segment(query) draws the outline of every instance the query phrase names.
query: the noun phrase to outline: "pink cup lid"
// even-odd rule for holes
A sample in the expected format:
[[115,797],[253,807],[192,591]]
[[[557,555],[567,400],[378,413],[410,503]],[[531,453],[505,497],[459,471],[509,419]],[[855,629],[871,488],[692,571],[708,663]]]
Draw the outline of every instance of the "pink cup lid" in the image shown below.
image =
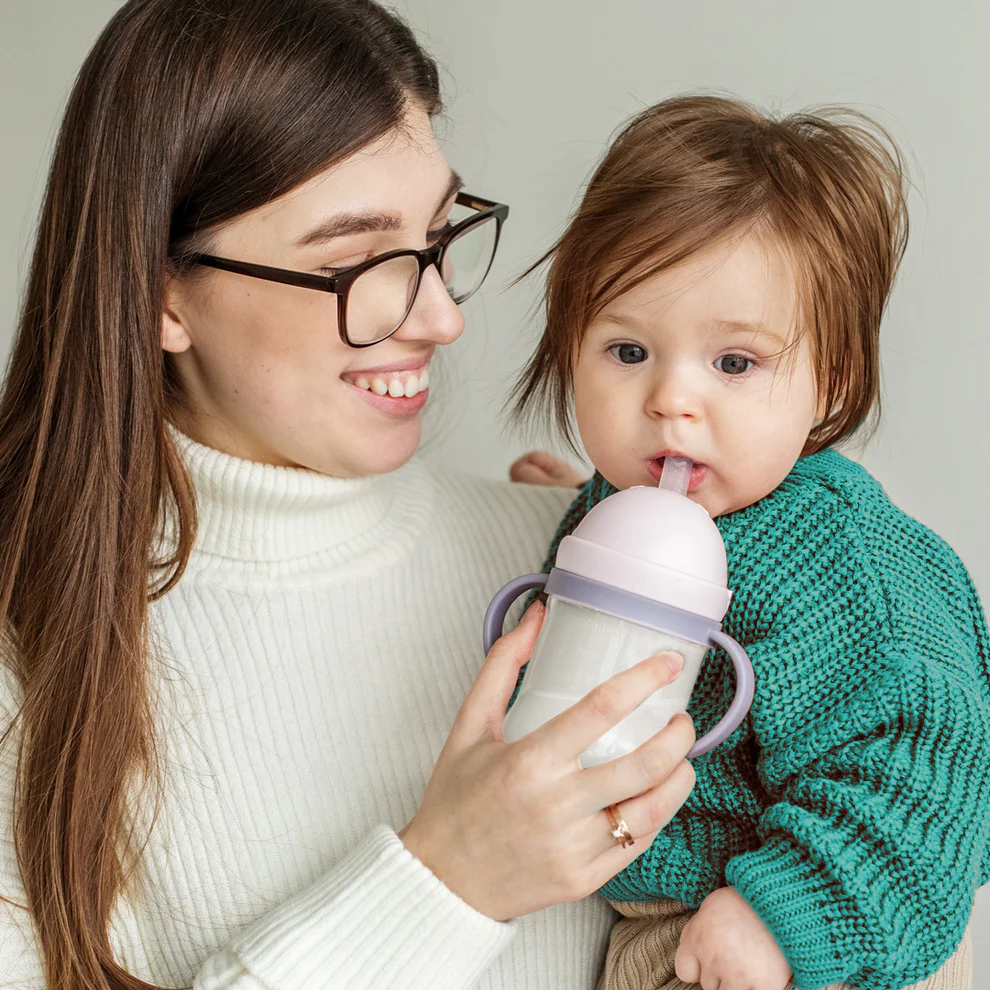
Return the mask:
[[615,493],[593,507],[570,535],[561,540],[556,559],[556,567],[720,622],[728,608],[731,594],[727,587],[727,564],[723,541],[715,523],[704,508],[688,498],[664,489],[638,486]]

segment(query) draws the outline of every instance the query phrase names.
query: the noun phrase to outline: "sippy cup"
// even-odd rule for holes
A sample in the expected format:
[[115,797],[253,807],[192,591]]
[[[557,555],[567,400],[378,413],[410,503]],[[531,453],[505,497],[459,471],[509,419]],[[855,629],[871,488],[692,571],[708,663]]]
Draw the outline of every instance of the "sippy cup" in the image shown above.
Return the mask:
[[561,541],[551,573],[526,575],[509,582],[495,596],[485,616],[484,641],[486,654],[499,636],[510,605],[524,592],[542,586],[548,599],[546,616],[517,699],[505,718],[505,739],[516,740],[563,712],[603,681],[655,653],[672,650],[684,656],[684,669],[673,683],[660,689],[580,755],[581,767],[595,766],[631,752],[667,724],[675,713],[686,709],[705,654],[715,645],[725,649],[734,666],[736,683],[735,696],[723,718],[694,744],[688,757],[704,754],[728,737],[746,716],[754,696],[754,673],[743,647],[721,631],[721,621],[730,604],[725,549],[718,529],[704,508],[686,497],[692,464],[687,458],[666,457],[658,488],[638,486],[614,493],[592,508],[572,533]]

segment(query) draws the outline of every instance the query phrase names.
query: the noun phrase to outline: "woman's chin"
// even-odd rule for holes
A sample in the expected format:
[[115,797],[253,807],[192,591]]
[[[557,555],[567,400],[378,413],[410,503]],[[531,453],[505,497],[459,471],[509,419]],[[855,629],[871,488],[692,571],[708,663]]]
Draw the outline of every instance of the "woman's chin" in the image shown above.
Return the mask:
[[353,477],[384,474],[394,471],[406,464],[415,454],[419,448],[422,434],[422,425],[418,416],[413,419],[402,423],[398,428],[381,432],[381,435],[367,434],[361,447],[350,452],[348,472]]

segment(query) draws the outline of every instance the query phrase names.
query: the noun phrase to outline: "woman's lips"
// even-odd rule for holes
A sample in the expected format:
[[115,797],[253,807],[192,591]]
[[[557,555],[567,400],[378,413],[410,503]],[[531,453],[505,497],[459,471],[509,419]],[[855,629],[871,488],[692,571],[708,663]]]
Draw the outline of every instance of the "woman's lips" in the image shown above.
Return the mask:
[[380,411],[393,418],[400,419],[411,417],[421,410],[426,403],[429,394],[428,390],[421,391],[411,398],[401,397],[393,397],[389,394],[379,395],[374,392],[351,385],[351,389],[359,395],[367,403]]
[[401,419],[413,416],[425,405],[429,394],[429,375],[428,364],[412,369],[407,367],[401,370],[387,370],[377,369],[373,371],[348,373],[343,379],[346,384],[371,406],[393,418]]
[[[694,491],[704,480],[707,475],[707,469],[706,465],[698,463],[694,463],[692,468],[689,485],[689,492]],[[662,474],[664,457],[650,459],[647,463],[647,469],[649,473],[658,484]]]

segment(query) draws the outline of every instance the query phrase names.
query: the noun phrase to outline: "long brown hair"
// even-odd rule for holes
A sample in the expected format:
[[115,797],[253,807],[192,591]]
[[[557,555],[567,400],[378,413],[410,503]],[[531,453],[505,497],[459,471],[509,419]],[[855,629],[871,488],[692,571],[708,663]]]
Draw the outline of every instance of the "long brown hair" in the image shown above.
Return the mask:
[[676,266],[704,247],[753,231],[785,251],[796,273],[799,293],[798,332],[810,335],[816,382],[825,415],[808,438],[805,455],[835,444],[871,422],[879,411],[879,327],[907,241],[906,182],[902,156],[887,132],[868,116],[846,108],[824,108],[777,119],[744,102],[716,96],[686,96],[668,99],[641,112],[622,128],[591,179],[578,210],[560,239],[526,274],[551,261],[544,296],[546,323],[540,342],[509,399],[517,419],[539,412],[575,447],[571,409],[572,361],[588,324],[615,298],[661,271]]
[[[440,106],[437,68],[402,21],[370,0],[129,0],[114,16],[86,60],[73,89],[54,154],[27,290],[0,405],[0,634],[24,695],[16,722],[3,735],[19,747],[14,830],[20,869],[51,990],[146,990],[148,984],[124,972],[113,959],[108,932],[111,911],[136,861],[134,782],[159,780],[154,743],[147,605],[181,577],[194,536],[195,506],[191,485],[167,429],[170,389],[161,347],[162,308],[167,279],[183,275],[182,254],[201,245],[211,229],[282,195],[398,125],[412,103],[433,114]],[[175,524],[168,552],[155,555],[165,517]]]

